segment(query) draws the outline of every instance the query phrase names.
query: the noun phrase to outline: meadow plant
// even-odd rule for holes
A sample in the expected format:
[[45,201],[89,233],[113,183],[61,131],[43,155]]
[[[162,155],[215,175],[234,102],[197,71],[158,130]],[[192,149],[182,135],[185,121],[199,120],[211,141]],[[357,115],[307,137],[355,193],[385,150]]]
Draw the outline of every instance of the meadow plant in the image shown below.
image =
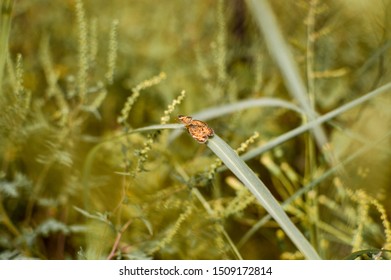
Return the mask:
[[[389,259],[391,250],[390,201],[391,188],[390,165],[391,90],[389,64],[390,32],[388,15],[391,5],[390,0],[353,3],[349,1],[193,1],[191,10],[186,1],[163,1],[165,9],[154,9],[155,1],[112,1],[109,6],[105,1],[22,1],[2,0],[0,4],[0,245],[0,259],[373,259]],[[185,115],[206,123],[214,132],[202,145],[190,137],[177,115]],[[25,32],[27,24],[32,32]]]

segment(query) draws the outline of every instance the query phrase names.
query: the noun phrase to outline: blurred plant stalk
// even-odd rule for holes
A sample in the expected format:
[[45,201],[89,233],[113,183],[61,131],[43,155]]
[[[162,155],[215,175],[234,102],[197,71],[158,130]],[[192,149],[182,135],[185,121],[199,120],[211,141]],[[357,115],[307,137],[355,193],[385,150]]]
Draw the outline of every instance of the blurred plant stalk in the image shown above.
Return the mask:
[[14,0],[0,0],[0,9],[1,7],[0,14],[0,97],[3,93],[2,92],[3,79],[4,69],[5,66],[8,53],[8,42],[11,24],[11,15],[14,2]]

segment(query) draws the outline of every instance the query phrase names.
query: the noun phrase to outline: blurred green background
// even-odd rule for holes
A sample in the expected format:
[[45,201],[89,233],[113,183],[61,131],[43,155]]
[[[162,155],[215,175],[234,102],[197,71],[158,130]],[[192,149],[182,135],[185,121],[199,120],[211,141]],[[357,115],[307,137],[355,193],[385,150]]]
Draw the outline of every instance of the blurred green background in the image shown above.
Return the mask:
[[[115,0],[53,1],[37,0],[33,1],[15,1],[12,12],[9,42],[1,87],[0,144],[0,258],[5,259],[21,258],[58,259],[297,259],[303,258],[274,221],[269,221],[243,242],[242,237],[267,213],[229,171],[215,171],[216,159],[206,147],[183,134],[170,143],[168,131],[120,136],[133,129],[159,123],[169,105],[185,90],[186,96],[171,114],[170,123],[176,123],[177,114],[191,115],[199,111],[252,98],[280,98],[296,104],[286,89],[282,75],[270,55],[260,31],[245,1],[183,0]],[[341,259],[358,250],[391,248],[391,235],[388,218],[391,212],[390,195],[390,158],[391,98],[388,92],[338,117],[324,127],[337,162],[342,162],[343,168],[324,178],[320,177],[330,168],[321,149],[316,148],[309,134],[303,134],[247,162],[281,202],[296,191],[320,178],[316,188],[293,202],[287,211],[324,259]],[[390,82],[391,2],[387,0],[301,1],[270,1],[285,40],[289,45],[301,74],[314,97],[314,107],[319,114],[323,114]],[[247,146],[248,151],[302,124],[300,115],[282,108],[262,107],[237,112],[208,121],[214,131],[235,149],[257,131],[260,136]],[[137,92],[136,87],[161,73],[166,75],[155,84]],[[124,106],[134,101],[125,122],[117,122]],[[351,154],[365,148],[369,149],[347,163],[343,162]],[[4,19],[6,1],[2,1]]]

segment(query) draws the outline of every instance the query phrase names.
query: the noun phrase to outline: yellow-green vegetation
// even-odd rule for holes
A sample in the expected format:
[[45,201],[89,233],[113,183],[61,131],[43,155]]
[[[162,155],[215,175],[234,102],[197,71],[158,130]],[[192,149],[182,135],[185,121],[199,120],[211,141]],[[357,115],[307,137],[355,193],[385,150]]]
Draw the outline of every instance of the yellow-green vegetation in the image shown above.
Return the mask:
[[[0,259],[372,259],[389,259],[391,247],[391,141],[391,55],[390,0],[328,0],[272,0],[207,0],[195,1],[181,0],[105,1],[101,0],[27,1],[0,0]],[[199,144],[187,134],[176,118],[180,113],[208,123],[216,134],[205,144]]]

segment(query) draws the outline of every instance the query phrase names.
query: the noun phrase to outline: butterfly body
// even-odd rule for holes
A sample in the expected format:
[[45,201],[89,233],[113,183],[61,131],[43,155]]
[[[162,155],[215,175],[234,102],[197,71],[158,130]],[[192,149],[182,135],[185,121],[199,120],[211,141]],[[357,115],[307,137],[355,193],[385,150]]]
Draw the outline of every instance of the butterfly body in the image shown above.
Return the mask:
[[199,120],[193,120],[193,118],[189,116],[179,115],[178,118],[185,126],[190,135],[197,141],[200,143],[206,143],[209,138],[209,137],[213,137],[214,133],[213,129],[209,127],[206,123]]

